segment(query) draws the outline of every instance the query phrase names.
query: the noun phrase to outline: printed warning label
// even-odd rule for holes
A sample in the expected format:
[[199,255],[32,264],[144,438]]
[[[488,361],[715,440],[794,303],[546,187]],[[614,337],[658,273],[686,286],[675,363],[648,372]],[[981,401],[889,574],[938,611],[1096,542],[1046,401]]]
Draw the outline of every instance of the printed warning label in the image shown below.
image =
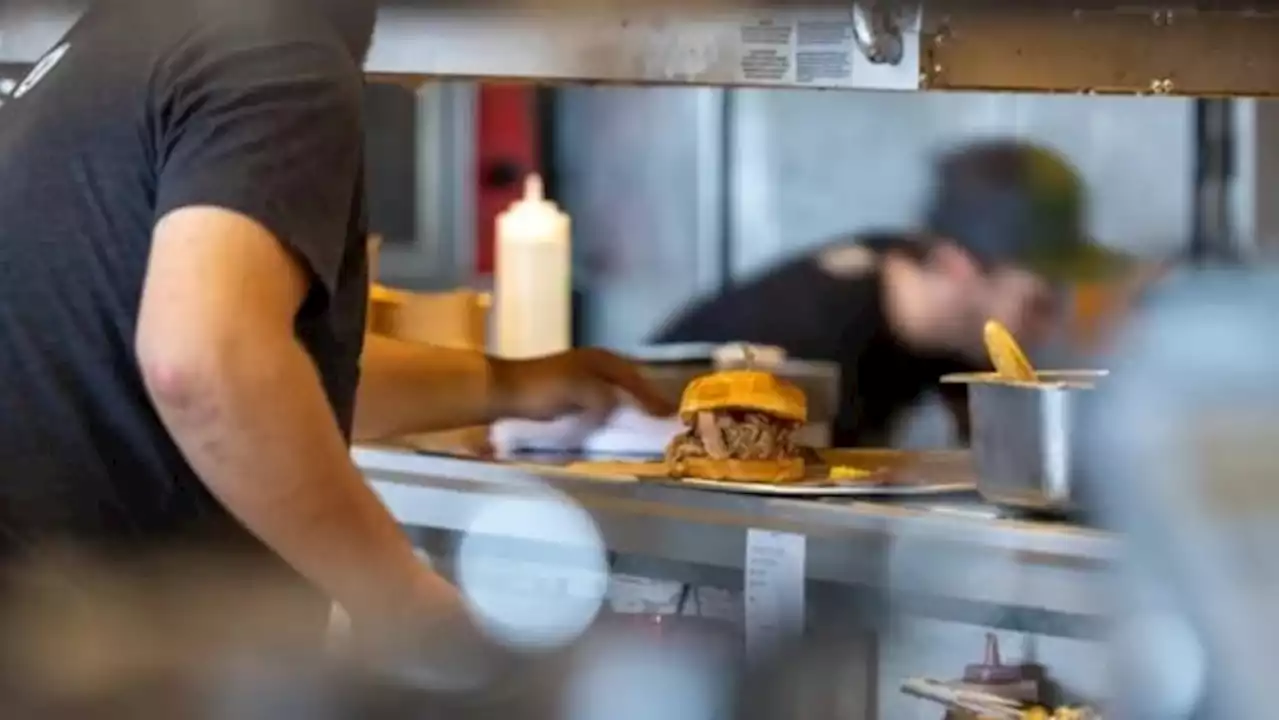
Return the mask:
[[852,76],[854,47],[852,25],[850,21],[800,21],[796,22],[796,41],[795,62],[796,82],[803,84],[832,84],[850,82]]
[[752,23],[744,24],[739,31],[742,50],[740,71],[743,82],[761,82],[765,83],[786,81],[791,77],[794,24],[788,20],[779,22],[772,19],[762,19]]
[[821,86],[845,86],[851,84],[855,49],[851,16],[839,13],[814,15],[808,12],[802,16],[775,14],[746,21],[739,28],[740,54],[739,81],[746,83],[774,84],[779,83]]

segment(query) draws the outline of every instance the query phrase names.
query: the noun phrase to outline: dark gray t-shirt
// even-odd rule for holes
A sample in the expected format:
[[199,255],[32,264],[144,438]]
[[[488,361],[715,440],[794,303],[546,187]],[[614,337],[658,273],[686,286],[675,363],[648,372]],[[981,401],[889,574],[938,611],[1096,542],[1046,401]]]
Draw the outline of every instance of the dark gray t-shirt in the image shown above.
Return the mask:
[[213,205],[244,213],[272,231],[310,269],[315,282],[296,322],[297,334],[317,365],[337,421],[349,433],[362,339],[366,290],[360,113],[359,29],[344,27],[302,0],[100,0],[52,51],[0,110],[0,551],[47,538],[150,543],[236,527],[194,474],[155,414],[144,389],[134,350],[137,314],[154,224],[167,213],[183,206]]

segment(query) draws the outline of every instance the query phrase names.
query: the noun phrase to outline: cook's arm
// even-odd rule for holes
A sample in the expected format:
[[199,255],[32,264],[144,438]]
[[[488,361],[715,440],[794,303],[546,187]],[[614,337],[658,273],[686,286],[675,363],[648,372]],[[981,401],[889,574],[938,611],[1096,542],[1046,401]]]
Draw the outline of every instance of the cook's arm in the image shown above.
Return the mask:
[[668,416],[676,411],[671,402],[645,379],[634,364],[615,354],[596,348],[577,349],[541,358],[514,361],[489,358],[479,353],[413,344],[367,334],[356,410],[355,437],[359,440],[374,440],[405,434],[482,424],[507,416],[545,421],[576,412],[602,421],[612,411],[621,392],[653,416]]
[[311,359],[294,337],[294,318],[312,282],[306,269],[263,227],[244,216],[216,208],[200,207],[172,211],[157,224],[140,310],[136,347],[144,382],[162,420],[196,473],[227,509],[290,564],[358,616],[412,616],[421,611],[456,611],[457,597],[446,582],[423,567],[402,531],[353,465]]
[[357,398],[353,438],[356,442],[380,439],[413,432],[422,432],[488,423],[501,414],[494,387],[494,363],[483,354],[473,351],[448,349],[405,342],[370,333],[365,335],[365,345],[361,360],[361,377]]
[[407,538],[353,465],[313,361],[295,337],[295,322],[304,305],[322,313],[341,300],[361,158],[360,76],[344,49],[328,44],[284,41],[274,23],[228,17],[193,29],[191,39],[163,57],[156,73],[157,104],[174,109],[155,118],[157,145],[156,219],[140,301],[134,343],[140,374],[161,421],[201,481],[232,515],[293,567],[348,610],[357,622],[388,616],[396,628],[434,616],[465,617],[454,589],[419,563]]

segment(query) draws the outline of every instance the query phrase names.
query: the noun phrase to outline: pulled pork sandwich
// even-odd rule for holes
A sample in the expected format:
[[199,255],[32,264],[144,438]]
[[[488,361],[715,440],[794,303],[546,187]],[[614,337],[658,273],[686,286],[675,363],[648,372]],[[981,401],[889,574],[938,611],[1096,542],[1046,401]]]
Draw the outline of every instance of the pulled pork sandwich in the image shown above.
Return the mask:
[[745,482],[782,483],[800,481],[806,476],[804,453],[792,440],[793,433],[807,420],[807,402],[804,393],[797,387],[769,373],[750,370],[736,370],[716,373],[697,378],[687,386],[681,400],[680,417],[688,427],[671,441],[666,452],[667,465],[673,476]]

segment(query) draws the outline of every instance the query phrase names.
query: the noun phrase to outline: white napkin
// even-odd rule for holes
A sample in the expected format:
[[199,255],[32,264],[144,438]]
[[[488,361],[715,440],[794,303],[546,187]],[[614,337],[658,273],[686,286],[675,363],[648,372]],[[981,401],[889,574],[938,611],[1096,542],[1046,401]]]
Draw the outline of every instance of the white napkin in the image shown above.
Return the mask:
[[502,420],[492,425],[490,439],[496,451],[500,454],[519,452],[538,452],[577,453],[607,455],[661,455],[669,441],[684,428],[678,417],[654,418],[635,406],[623,404],[601,425],[593,428],[581,416],[570,416],[547,422],[520,420]]

